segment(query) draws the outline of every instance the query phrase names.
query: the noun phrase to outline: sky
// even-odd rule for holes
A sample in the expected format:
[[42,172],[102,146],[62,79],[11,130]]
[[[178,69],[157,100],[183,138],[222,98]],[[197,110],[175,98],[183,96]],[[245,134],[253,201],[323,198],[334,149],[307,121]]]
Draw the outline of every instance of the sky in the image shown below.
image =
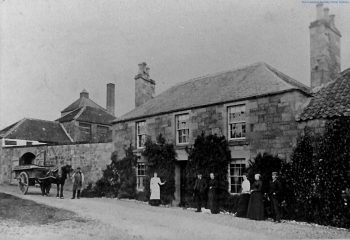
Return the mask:
[[[150,75],[156,82],[156,95],[176,84],[200,76],[237,68],[259,62],[266,62],[286,74],[305,84],[310,86],[309,45],[309,23],[316,18],[315,2],[298,0],[126,0],[2,0],[0,7],[0,130],[24,117],[54,120],[60,116],[60,111],[76,100],[83,89],[87,90],[94,101],[105,108],[106,104],[106,84],[111,82],[116,84],[116,115],[120,116],[134,108],[134,78],[138,70],[138,63],[146,62],[150,68]],[[335,14],[335,24],[342,34],[341,45],[342,70],[350,67],[350,0],[343,3],[333,3],[329,1],[324,6],[330,8],[330,14]]]

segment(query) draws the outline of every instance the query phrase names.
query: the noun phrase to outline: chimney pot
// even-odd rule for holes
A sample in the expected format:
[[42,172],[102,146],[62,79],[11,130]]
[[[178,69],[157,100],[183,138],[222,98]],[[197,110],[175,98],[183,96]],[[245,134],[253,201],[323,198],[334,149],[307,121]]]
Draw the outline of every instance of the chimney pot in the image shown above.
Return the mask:
[[331,24],[334,25],[335,24],[334,19],[335,19],[335,15],[333,14],[331,15],[329,15],[329,19]]
[[80,98],[86,97],[84,98],[89,98],[89,94],[85,88],[80,94]]
[[324,19],[329,20],[329,8],[324,8]]
[[316,6],[316,20],[319,20],[323,18],[323,12],[322,14],[323,10],[323,3],[318,3]]

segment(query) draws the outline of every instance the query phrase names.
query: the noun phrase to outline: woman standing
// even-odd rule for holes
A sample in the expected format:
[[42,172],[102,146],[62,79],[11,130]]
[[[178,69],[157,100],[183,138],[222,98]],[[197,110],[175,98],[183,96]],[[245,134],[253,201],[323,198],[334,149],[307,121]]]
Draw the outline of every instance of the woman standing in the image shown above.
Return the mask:
[[160,185],[164,185],[166,181],[163,182],[163,184],[158,176],[157,178],[157,172],[154,172],[154,177],[151,178],[150,185],[150,190],[151,194],[150,199],[150,205],[155,206],[159,206],[160,204]]
[[217,202],[217,198],[218,182],[215,178],[215,177],[214,173],[210,173],[209,189],[208,196],[208,204],[212,214],[216,214],[219,213],[218,205]]
[[252,186],[251,194],[248,207],[247,216],[249,218],[255,220],[263,220],[264,218],[264,211],[263,196],[261,191],[262,185],[262,181],[260,180],[261,176],[260,174],[255,174],[255,180]]
[[242,190],[241,194],[239,198],[238,205],[238,209],[236,215],[238,217],[245,217],[247,216],[247,212],[250,196],[250,183],[248,179],[247,178],[246,174],[243,174]]

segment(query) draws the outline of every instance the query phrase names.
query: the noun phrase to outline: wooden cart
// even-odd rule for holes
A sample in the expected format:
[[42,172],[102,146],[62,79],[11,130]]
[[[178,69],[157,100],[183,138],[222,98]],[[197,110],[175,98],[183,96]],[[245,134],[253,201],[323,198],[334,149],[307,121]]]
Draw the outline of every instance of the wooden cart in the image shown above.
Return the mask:
[[25,195],[28,191],[29,186],[33,186],[36,184],[34,183],[39,183],[39,179],[45,178],[45,177],[49,170],[50,170],[54,167],[52,166],[41,166],[33,164],[30,164],[26,165],[15,166],[13,171],[15,174],[15,178],[18,179],[18,186],[20,190]]

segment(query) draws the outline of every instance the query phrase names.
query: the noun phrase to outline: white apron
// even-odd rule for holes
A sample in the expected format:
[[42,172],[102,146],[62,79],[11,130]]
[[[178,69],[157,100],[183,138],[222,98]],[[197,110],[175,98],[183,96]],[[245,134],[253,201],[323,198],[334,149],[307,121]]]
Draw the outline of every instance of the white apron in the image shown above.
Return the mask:
[[150,197],[151,200],[160,200],[160,186],[159,184],[161,183],[160,178],[156,177],[152,177],[154,178],[151,178],[150,185],[151,196]]

